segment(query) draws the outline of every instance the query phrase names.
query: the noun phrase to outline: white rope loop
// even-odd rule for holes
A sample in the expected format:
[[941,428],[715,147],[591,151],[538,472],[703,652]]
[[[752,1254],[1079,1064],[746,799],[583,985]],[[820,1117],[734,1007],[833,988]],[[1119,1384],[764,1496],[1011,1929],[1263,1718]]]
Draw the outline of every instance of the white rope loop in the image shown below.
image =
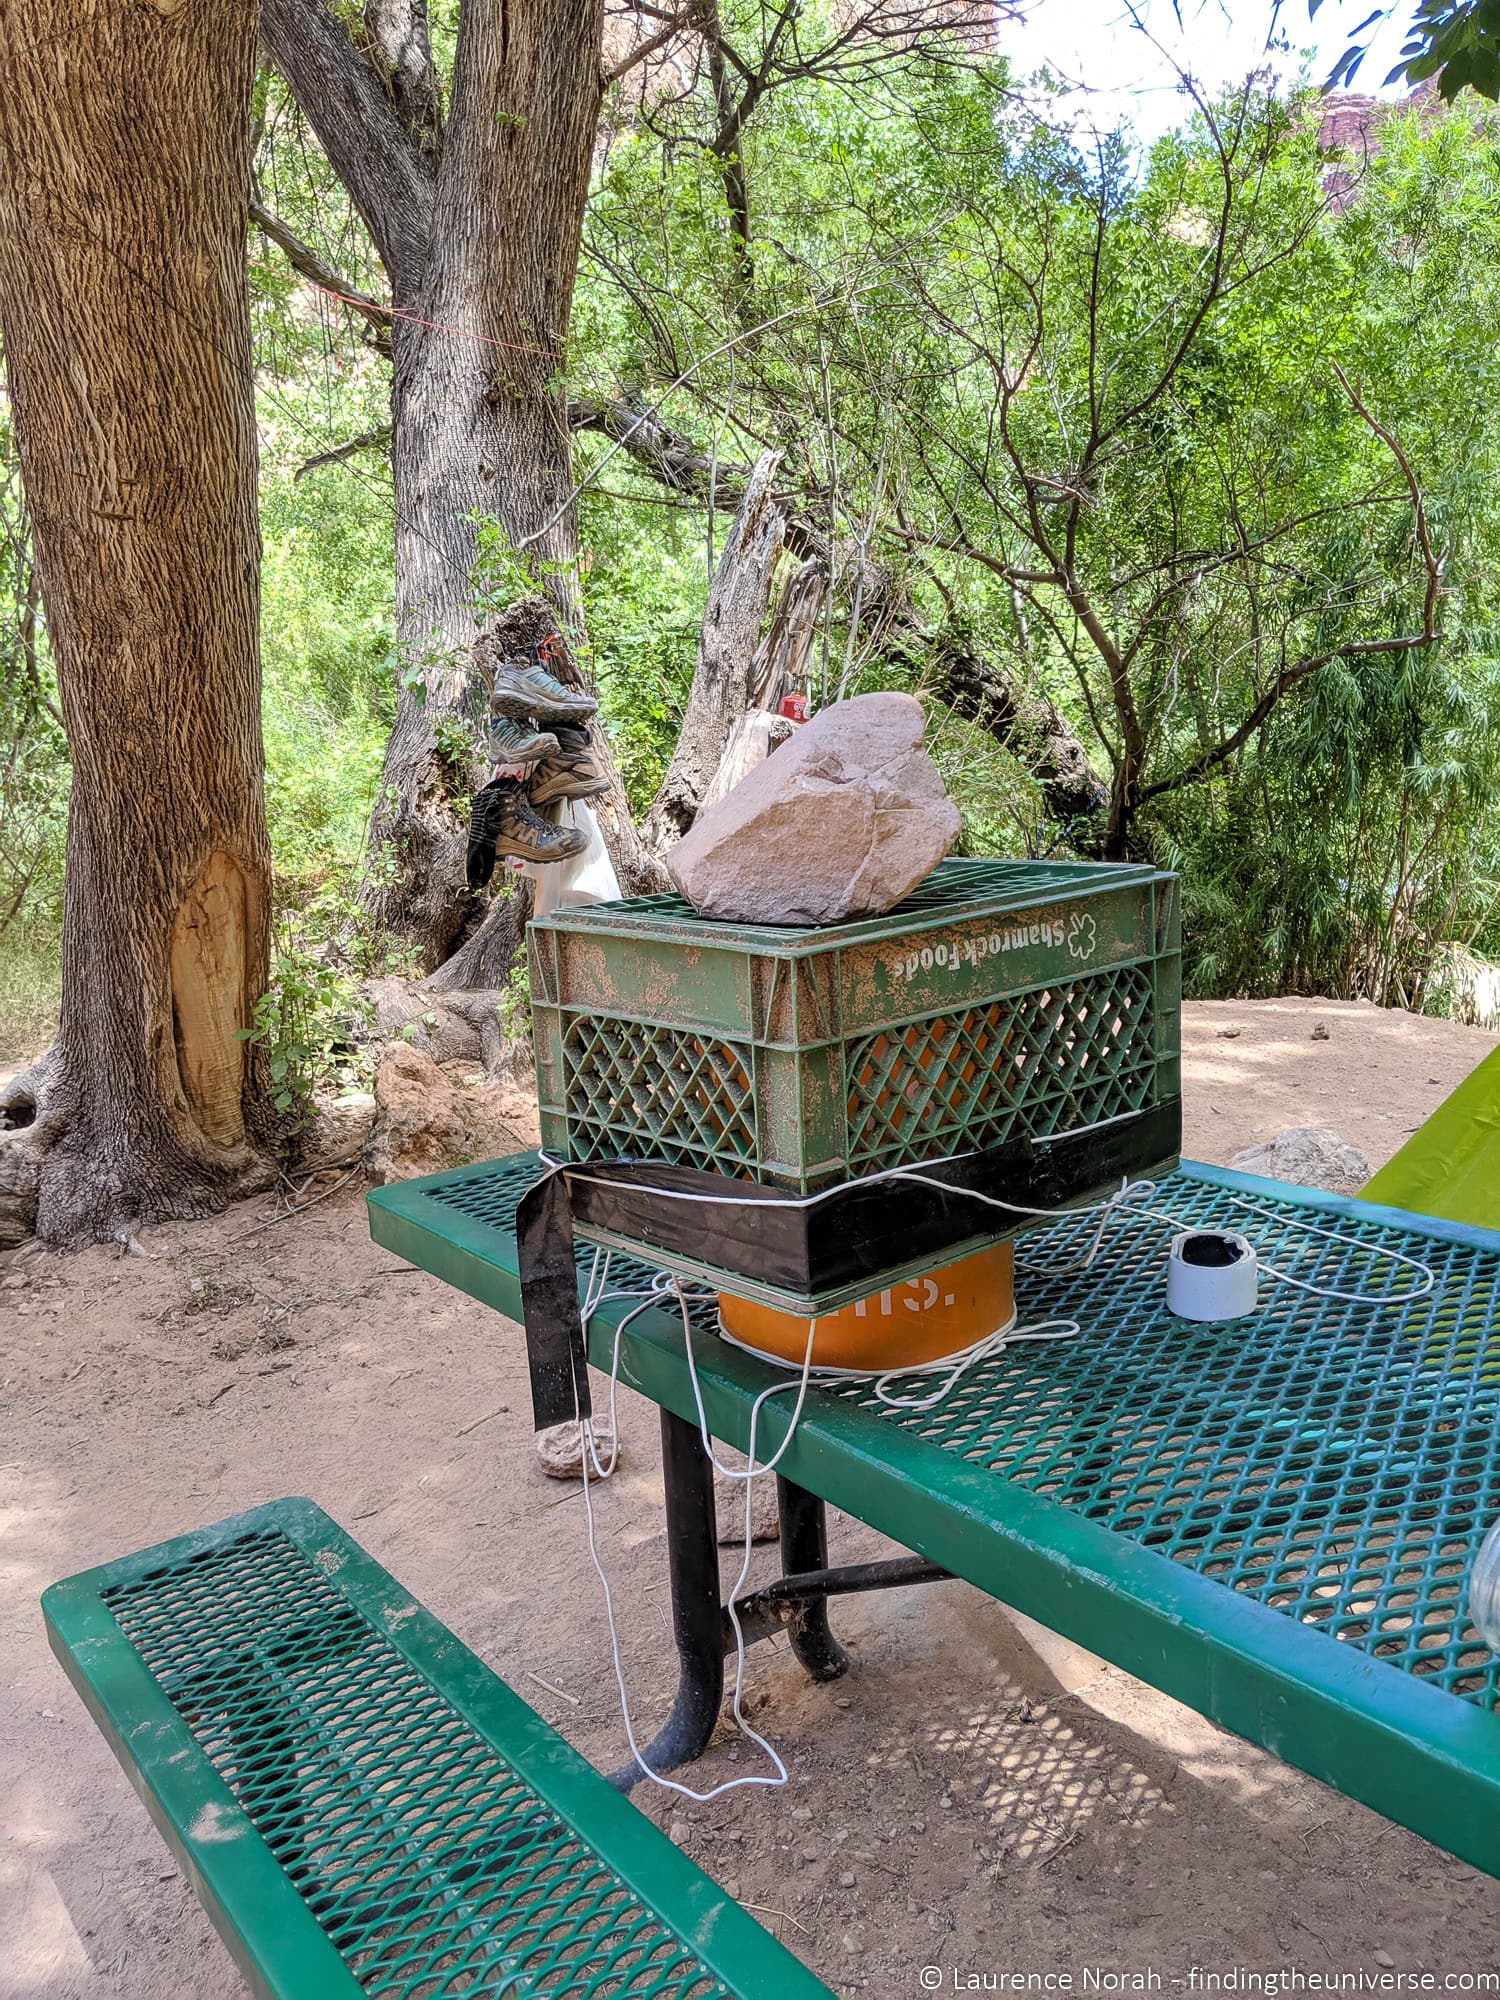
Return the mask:
[[[694,1354],[690,1308],[679,1280],[658,1272],[646,1297],[616,1327],[612,1354],[610,1407],[612,1424],[615,1415],[621,1333],[632,1320],[675,1288],[682,1314],[686,1350],[703,1444],[713,1467],[725,1477],[742,1481],[745,1489],[744,1534],[741,1565],[725,1604],[735,1635],[737,1657],[731,1710],[740,1732],[764,1752],[774,1767],[775,1775],[745,1774],[702,1792],[656,1771],[647,1763],[636,1738],[625,1682],[612,1595],[597,1549],[589,1474],[590,1460],[601,1478],[610,1476],[618,1460],[618,1430],[608,1470],[601,1469],[589,1419],[580,1419],[583,1439],[582,1474],[589,1553],[602,1587],[621,1713],[632,1757],[644,1776],[663,1788],[702,1804],[742,1786],[778,1787],[790,1782],[787,1767],[773,1745],[749,1721],[742,1708],[747,1647],[735,1604],[749,1573],[753,1551],[753,1480],[776,1467],[791,1443],[807,1392],[817,1320],[810,1322],[807,1349],[799,1381],[773,1382],[756,1397],[751,1407],[746,1468],[723,1465],[713,1450]],[[755,1464],[756,1434],[762,1409],[772,1397],[796,1386],[798,1397],[782,1445],[764,1465]],[[598,1267],[597,1249],[586,1292],[585,1326],[593,1310],[607,1298],[634,1295],[594,1292],[594,1274]]]
[[[751,1405],[746,1466],[728,1467],[714,1452],[696,1360],[691,1309],[680,1277],[658,1270],[647,1292],[607,1291],[611,1254],[595,1247],[582,1305],[584,1329],[603,1303],[630,1298],[638,1301],[614,1328],[610,1373],[610,1419],[614,1442],[607,1466],[601,1463],[590,1419],[581,1419],[583,1485],[589,1554],[602,1588],[622,1717],[633,1760],[644,1776],[663,1788],[702,1804],[742,1787],[778,1787],[790,1782],[787,1768],[773,1745],[749,1723],[742,1709],[747,1647],[735,1604],[752,1565],[753,1481],[777,1469],[794,1439],[810,1386],[862,1381],[871,1385],[876,1402],[895,1411],[924,1411],[938,1406],[969,1371],[1018,1342],[1073,1339],[1081,1333],[1081,1322],[1064,1317],[1017,1328],[1015,1310],[1004,1324],[957,1353],[902,1368],[867,1370],[813,1364],[818,1317],[810,1319],[805,1354],[796,1374],[760,1390]],[[597,1548],[589,1466],[601,1481],[611,1477],[618,1462],[617,1395],[622,1335],[635,1318],[674,1293],[681,1313],[685,1353],[703,1447],[716,1472],[745,1486],[744,1535],[741,1565],[725,1605],[737,1641],[732,1711],[737,1727],[770,1759],[775,1775],[749,1773],[701,1792],[649,1767],[636,1740],[625,1682],[612,1594]],[[1199,1224],[1146,1204],[1159,1192],[1155,1181],[1126,1179],[1103,1202],[1062,1209],[1041,1209],[954,1186],[906,1166],[843,1185],[868,1185],[870,1180],[903,1178],[1010,1213],[1054,1222],[1091,1215],[1098,1218],[1083,1256],[1073,1264],[1053,1267],[1052,1276],[1081,1274],[1097,1261],[1110,1221],[1156,1221],[1176,1232]],[[1278,1283],[1333,1301],[1401,1307],[1435,1290],[1437,1274],[1419,1258],[1306,1222],[1294,1221],[1290,1227],[1409,1269],[1426,1280],[1398,1293],[1349,1292],[1300,1279],[1262,1260],[1260,1269]],[[782,1443],[763,1465],[755,1461],[760,1414],[773,1397],[794,1389],[797,1395]],[[747,1206],[806,1206],[838,1188],[813,1197],[733,1197],[661,1188],[648,1191],[667,1199]],[[787,1359],[755,1349],[727,1332],[720,1318],[717,1337],[772,1366],[787,1369]],[[930,1394],[896,1396],[888,1388],[935,1375],[940,1378]],[[1236,1195],[1237,1204],[1280,1221],[1288,1220],[1254,1196]],[[542,1158],[554,1173],[569,1165],[544,1152]],[[596,1185],[613,1185],[586,1174],[575,1175]],[[1033,1259],[1019,1269],[1040,1269]]]

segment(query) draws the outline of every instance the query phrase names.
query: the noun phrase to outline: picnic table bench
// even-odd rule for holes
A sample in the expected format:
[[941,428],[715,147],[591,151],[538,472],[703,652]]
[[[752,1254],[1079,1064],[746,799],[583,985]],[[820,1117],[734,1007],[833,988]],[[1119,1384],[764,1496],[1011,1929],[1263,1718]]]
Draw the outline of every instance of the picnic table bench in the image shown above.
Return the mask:
[[[1243,1228],[1271,1260],[1341,1299],[1266,1284],[1253,1317],[1202,1326],[1169,1315],[1162,1295],[1167,1228],[1121,1216],[1089,1270],[1069,1272],[1095,1224],[1076,1216],[1023,1238],[1017,1288],[1022,1319],[1068,1314],[1083,1323],[1076,1340],[1012,1346],[967,1373],[933,1409],[886,1408],[859,1382],[812,1390],[777,1478],[785,1578],[747,1599],[740,1616],[749,1638],[785,1628],[808,1671],[830,1678],[845,1666],[825,1609],[840,1592],[958,1576],[1490,1873],[1500,1874],[1500,1664],[1465,1616],[1466,1581],[1485,1531],[1500,1511],[1500,1234],[1188,1163],[1160,1186],[1155,1204],[1195,1226]],[[636,1316],[622,1338],[620,1379],[661,1406],[670,1575],[680,1682],[670,1719],[646,1755],[659,1768],[701,1753],[719,1716],[728,1633],[721,1603],[711,1468],[703,1448],[675,1299]],[[520,1316],[514,1210],[542,1167],[533,1153],[381,1188],[370,1195],[371,1230],[381,1244],[505,1315]],[[698,1370],[711,1434],[744,1449],[753,1397],[775,1377],[763,1362],[712,1337],[714,1301],[694,1305]],[[914,1553],[888,1562],[829,1568],[823,1511],[829,1501]],[[596,1309],[587,1331],[593,1365],[609,1369],[614,1331],[630,1300]],[[1437,1278],[1431,1292],[1407,1304],[1377,1302],[1411,1289],[1412,1272],[1374,1254],[1385,1248],[1422,1260]],[[763,1459],[785,1438],[790,1401],[764,1408],[757,1447]],[[652,1268],[616,1253],[609,1288],[650,1289]],[[594,1253],[579,1246],[580,1285]]]
[[605,1994],[655,2000],[828,2000],[830,1991],[594,1771],[555,1731],[311,1501],[286,1498],[53,1585],[43,1600],[50,1641],[251,1986],[261,2000],[436,2000],[440,1995]]

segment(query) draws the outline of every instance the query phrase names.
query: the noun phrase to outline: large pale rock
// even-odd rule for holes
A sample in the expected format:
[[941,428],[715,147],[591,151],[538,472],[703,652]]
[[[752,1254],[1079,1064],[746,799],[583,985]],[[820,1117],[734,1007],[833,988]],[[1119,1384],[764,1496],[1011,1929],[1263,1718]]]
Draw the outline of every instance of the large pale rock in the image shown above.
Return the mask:
[[403,1042],[392,1042],[382,1054],[375,1080],[376,1117],[364,1157],[372,1180],[379,1184],[501,1156],[534,1142],[535,1112],[524,1091],[512,1085],[463,1084],[452,1081],[429,1055]]
[[699,915],[722,920],[772,924],[827,924],[890,910],[915,888],[948,852],[960,831],[960,817],[921,742],[925,720],[919,703],[904,694],[884,693],[856,697],[823,710],[707,811],[666,857],[667,870]]
[[336,1097],[315,1099],[310,1121],[301,1139],[299,1163],[305,1168],[311,1164],[342,1161],[362,1149],[370,1137],[377,1117],[377,1105],[373,1093],[351,1092]]
[[390,976],[366,980],[361,991],[372,1007],[374,1035],[384,1040],[399,1036],[438,1062],[481,1064],[492,1077],[504,1067],[505,1043],[498,1016],[499,990],[478,989],[437,994],[416,981]]
[[0,1129],[0,1251],[16,1247],[32,1235],[36,1222],[40,1168],[40,1152],[24,1131],[16,1132]]
[[1330,1128],[1300,1127],[1285,1128],[1269,1141],[1236,1154],[1229,1164],[1235,1169],[1291,1183],[1347,1194],[1356,1194],[1372,1174],[1367,1157]]

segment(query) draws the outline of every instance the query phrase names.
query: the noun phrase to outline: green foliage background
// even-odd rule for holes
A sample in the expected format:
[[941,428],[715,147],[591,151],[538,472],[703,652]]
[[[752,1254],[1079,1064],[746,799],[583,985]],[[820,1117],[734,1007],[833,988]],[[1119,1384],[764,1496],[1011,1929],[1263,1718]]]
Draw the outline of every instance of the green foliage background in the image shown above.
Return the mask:
[[[728,465],[774,445],[813,523],[842,554],[842,582],[814,657],[815,694],[907,686],[929,704],[932,748],[964,813],[968,853],[1065,853],[1081,831],[1050,821],[1036,780],[993,736],[953,713],[934,674],[934,640],[958,640],[1055,704],[1107,782],[1116,742],[1107,675],[1058,592],[1007,583],[994,559],[1018,562],[1019,463],[1072,478],[1093,395],[1123,422],[1087,470],[1075,560],[1115,631],[1135,641],[1130,676],[1147,731],[1146,787],[1213,751],[1286,657],[1413,629],[1423,598],[1412,507],[1391,455],[1337,382],[1336,362],[1411,462],[1443,564],[1442,643],[1396,655],[1338,658],[1298,684],[1211,777],[1141,800],[1127,842],[1185,876],[1190,990],[1202,994],[1310,991],[1436,1008],[1453,1000],[1436,970],[1451,942],[1500,957],[1500,569],[1495,326],[1500,323],[1500,130],[1487,106],[1391,113],[1371,162],[1332,161],[1320,151],[1315,101],[1184,107],[1183,126],[1141,157],[1123,138],[1088,146],[1018,106],[998,63],[910,62],[780,89],[757,112],[743,141],[755,216],[751,275],[735,274],[720,184],[685,101],[644,122],[622,97],[607,110],[572,329],[569,390],[647,405]],[[261,430],[267,793],[288,966],[332,965],[351,978],[381,956],[354,916],[354,890],[395,692],[387,363],[353,315],[298,280],[254,231],[250,253]],[[729,525],[584,432],[577,446],[589,656],[632,803],[646,809],[669,757],[689,684],[711,564]],[[43,635],[28,639],[29,546],[7,413],[0,407],[0,943],[0,1060],[44,1042],[55,989],[68,768]],[[268,72],[257,97],[263,197],[336,268],[372,292],[382,281],[360,227],[298,113]],[[1225,179],[1213,132],[1240,118],[1233,284],[1197,324],[1191,312]],[[855,547],[881,567],[882,603],[872,614],[850,585]],[[1289,522],[1274,565],[1252,575],[1234,551]],[[1179,335],[1187,348],[1168,390],[1132,416]],[[1206,551],[1156,607],[1162,563]],[[996,410],[1009,394],[1015,459],[997,445]],[[362,436],[373,440],[334,464],[307,463]],[[1341,202],[1327,199],[1334,169],[1358,183]]]

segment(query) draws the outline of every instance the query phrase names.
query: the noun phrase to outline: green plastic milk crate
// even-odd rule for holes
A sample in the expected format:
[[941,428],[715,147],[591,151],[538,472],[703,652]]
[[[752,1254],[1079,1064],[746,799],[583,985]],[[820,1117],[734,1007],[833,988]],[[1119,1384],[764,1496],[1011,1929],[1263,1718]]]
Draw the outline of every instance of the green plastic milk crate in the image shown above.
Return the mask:
[[1180,1094],[1180,934],[1176,878],[1143,866],[949,860],[891,914],[823,928],[749,926],[700,919],[682,898],[664,894],[558,912],[530,925],[531,986],[543,1145],[566,1159],[653,1158],[811,1193],[850,1178],[1023,1136],[1048,1136],[1153,1107]]

